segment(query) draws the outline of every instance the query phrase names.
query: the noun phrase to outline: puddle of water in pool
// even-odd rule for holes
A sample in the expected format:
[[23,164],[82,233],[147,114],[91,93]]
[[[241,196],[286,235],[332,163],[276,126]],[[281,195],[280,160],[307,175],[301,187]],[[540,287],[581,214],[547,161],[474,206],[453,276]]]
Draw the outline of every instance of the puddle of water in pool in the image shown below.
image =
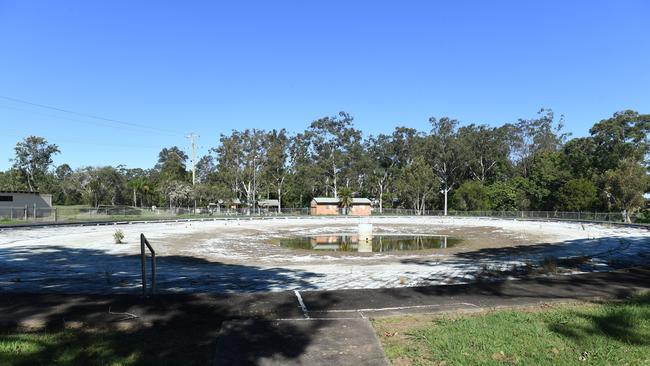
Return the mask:
[[461,239],[440,235],[370,235],[361,237],[356,234],[333,234],[327,235],[304,236],[289,238],[284,238],[279,240],[279,245],[286,248],[307,250],[324,251],[357,252],[384,252],[411,251],[435,249],[442,249],[452,247],[459,243]]

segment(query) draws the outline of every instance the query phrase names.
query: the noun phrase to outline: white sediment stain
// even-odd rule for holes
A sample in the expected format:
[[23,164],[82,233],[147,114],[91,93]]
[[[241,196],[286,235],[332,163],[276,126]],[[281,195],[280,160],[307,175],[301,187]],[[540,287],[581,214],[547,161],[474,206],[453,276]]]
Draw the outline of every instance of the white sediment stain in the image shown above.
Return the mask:
[[[292,251],[267,243],[271,238],[328,233],[354,232],[360,220],[347,218],[298,219],[286,220],[241,220],[237,222],[209,221],[188,223],[156,223],[113,226],[58,227],[6,230],[0,232],[0,291],[121,292],[137,292],[139,281],[139,235],[144,232],[158,253],[158,281],[160,290],[178,292],[237,292],[396,287],[472,282],[476,273],[484,268],[504,270],[531,262],[541,262],[546,255],[556,257],[593,256],[593,270],[608,270],[612,261],[642,262],[650,260],[650,231],[638,228],[561,222],[539,222],[478,218],[424,217],[364,218],[373,225],[375,230],[386,233],[451,231],[460,237],[467,228],[484,228],[483,235],[514,239],[526,245],[532,245],[530,249],[510,254],[482,253],[479,248],[470,256],[471,248],[456,255],[405,253],[374,253],[362,256],[318,254],[306,251]],[[125,233],[125,244],[114,244],[112,234],[118,228]],[[549,247],[533,246],[537,243],[549,243]]]

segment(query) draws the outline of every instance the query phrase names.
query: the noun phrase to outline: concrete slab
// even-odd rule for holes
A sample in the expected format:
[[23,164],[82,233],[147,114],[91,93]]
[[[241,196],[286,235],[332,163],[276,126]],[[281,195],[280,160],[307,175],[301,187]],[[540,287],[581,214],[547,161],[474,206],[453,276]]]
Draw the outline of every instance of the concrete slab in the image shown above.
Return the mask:
[[337,365],[354,365],[358,366],[371,365],[385,365],[389,364],[372,327],[368,319],[306,319],[269,321],[250,319],[246,320],[236,320],[224,322],[218,337],[214,361],[214,365],[257,365],[261,366],[294,365],[326,366]]
[[599,298],[623,298],[637,291],[650,289],[650,271],[646,269],[631,269],[627,271],[592,273],[564,276],[523,278],[514,280],[455,285],[402,288],[323,291],[305,291],[300,293],[309,314],[314,317],[335,313],[340,314],[359,310],[369,316],[375,316],[398,313],[450,311],[455,309],[468,310],[475,308],[487,308],[526,305],[554,301]]

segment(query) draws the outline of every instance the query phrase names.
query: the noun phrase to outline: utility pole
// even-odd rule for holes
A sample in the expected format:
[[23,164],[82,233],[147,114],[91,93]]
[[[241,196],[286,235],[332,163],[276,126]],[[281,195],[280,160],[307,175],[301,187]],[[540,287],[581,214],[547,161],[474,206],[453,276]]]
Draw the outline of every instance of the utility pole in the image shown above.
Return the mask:
[[196,181],[196,140],[199,136],[194,133],[191,133],[185,137],[191,139],[192,158],[191,156],[192,170],[192,184],[195,185]]
[[[192,157],[191,155],[192,171],[192,185],[195,186],[196,182],[196,140],[199,136],[192,132],[189,135],[185,136],[191,140],[191,141]],[[193,213],[196,214],[196,199],[194,199],[194,208]]]

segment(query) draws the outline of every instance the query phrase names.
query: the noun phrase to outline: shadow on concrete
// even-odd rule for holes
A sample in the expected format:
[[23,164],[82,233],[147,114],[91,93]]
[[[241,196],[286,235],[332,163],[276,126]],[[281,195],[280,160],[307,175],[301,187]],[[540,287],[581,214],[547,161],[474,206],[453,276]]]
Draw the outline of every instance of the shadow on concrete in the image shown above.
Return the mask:
[[594,258],[629,260],[633,261],[638,258],[639,253],[649,255],[644,260],[650,259],[650,236],[636,236],[632,237],[607,237],[592,239],[576,239],[555,243],[545,243],[530,245],[521,245],[509,247],[487,248],[454,254],[457,258],[475,260],[538,260],[547,257],[571,257],[586,256]]
[[[421,311],[443,311],[447,310],[500,307],[505,306],[527,306],[547,302],[567,300],[592,300],[596,298],[625,299],[643,290],[650,291],[650,269],[638,268],[624,271],[591,273],[549,277],[534,277],[509,280],[479,282],[466,284],[397,288],[324,291],[303,292],[302,296],[310,311],[320,311],[350,309],[412,308],[423,307]],[[326,293],[333,303],[322,307],[317,301]]]
[[[546,243],[495,248],[485,248],[456,253],[449,259],[406,258],[399,262],[406,264],[416,264],[434,269],[424,282],[449,284],[475,282],[477,278],[488,279],[492,277],[528,277],[532,274],[537,275],[541,272],[594,272],[628,268],[632,266],[642,266],[650,264],[650,236],[636,236],[634,237],[607,237],[595,239],[578,239],[555,243]],[[545,261],[550,261],[552,268],[545,268],[541,271],[531,271],[532,267],[542,267]],[[439,267],[441,271],[434,271]]]
[[[256,351],[247,353],[237,360],[216,360],[218,364],[255,365],[265,358],[290,360],[300,356],[312,341],[312,337],[323,324],[317,321],[306,322],[299,327],[286,323],[282,329],[275,326],[275,319],[303,317],[294,293],[277,293],[228,295],[186,294],[169,294],[148,298],[130,295],[1,294],[0,301],[1,343],[20,344],[24,352],[13,354],[5,348],[0,351],[0,364],[23,365],[49,364],[92,365],[118,364],[157,365],[204,365],[213,363],[217,339],[223,323],[229,320],[247,319],[235,330],[229,330],[228,337],[237,341],[232,346],[251,350],[251,343],[262,336],[266,342],[252,347]],[[28,327],[37,327],[38,331],[28,338],[23,332]],[[324,307],[335,301],[323,295],[319,300]]]
[[[158,289],[161,294],[147,298],[141,297],[140,258],[136,255],[112,254],[102,250],[48,246],[41,248],[5,248],[0,253],[0,343],[21,344],[24,351],[16,355],[0,347],[0,364],[23,365],[49,364],[92,365],[120,363],[162,365],[203,365],[212,363],[217,338],[223,322],[228,320],[249,319],[228,335],[243,342],[254,341],[251,335],[260,334],[273,342],[243,357],[238,364],[255,365],[262,358],[292,359],[301,355],[312,340],[312,336],[322,324],[316,321],[296,327],[286,323],[281,332],[273,323],[277,318],[305,318],[294,292],[268,292],[294,285],[310,289],[309,279],[315,274],[278,268],[262,268],[254,266],[230,265],[189,256],[163,256],[158,259]],[[332,305],[335,300],[326,295],[317,300],[324,306]],[[39,329],[32,338],[19,333],[26,328]],[[191,289],[198,294],[180,294],[175,291]],[[234,290],[241,294],[228,294]]]
[[[0,291],[82,293],[137,293],[141,288],[140,255],[128,255],[111,253],[104,250],[58,246],[31,246],[5,248],[0,253]],[[322,275],[306,271],[296,271],[284,268],[265,268],[254,266],[226,264],[192,256],[168,255],[158,257],[158,288],[160,292],[252,292],[280,291],[294,288],[307,289],[315,289],[309,280]]]

